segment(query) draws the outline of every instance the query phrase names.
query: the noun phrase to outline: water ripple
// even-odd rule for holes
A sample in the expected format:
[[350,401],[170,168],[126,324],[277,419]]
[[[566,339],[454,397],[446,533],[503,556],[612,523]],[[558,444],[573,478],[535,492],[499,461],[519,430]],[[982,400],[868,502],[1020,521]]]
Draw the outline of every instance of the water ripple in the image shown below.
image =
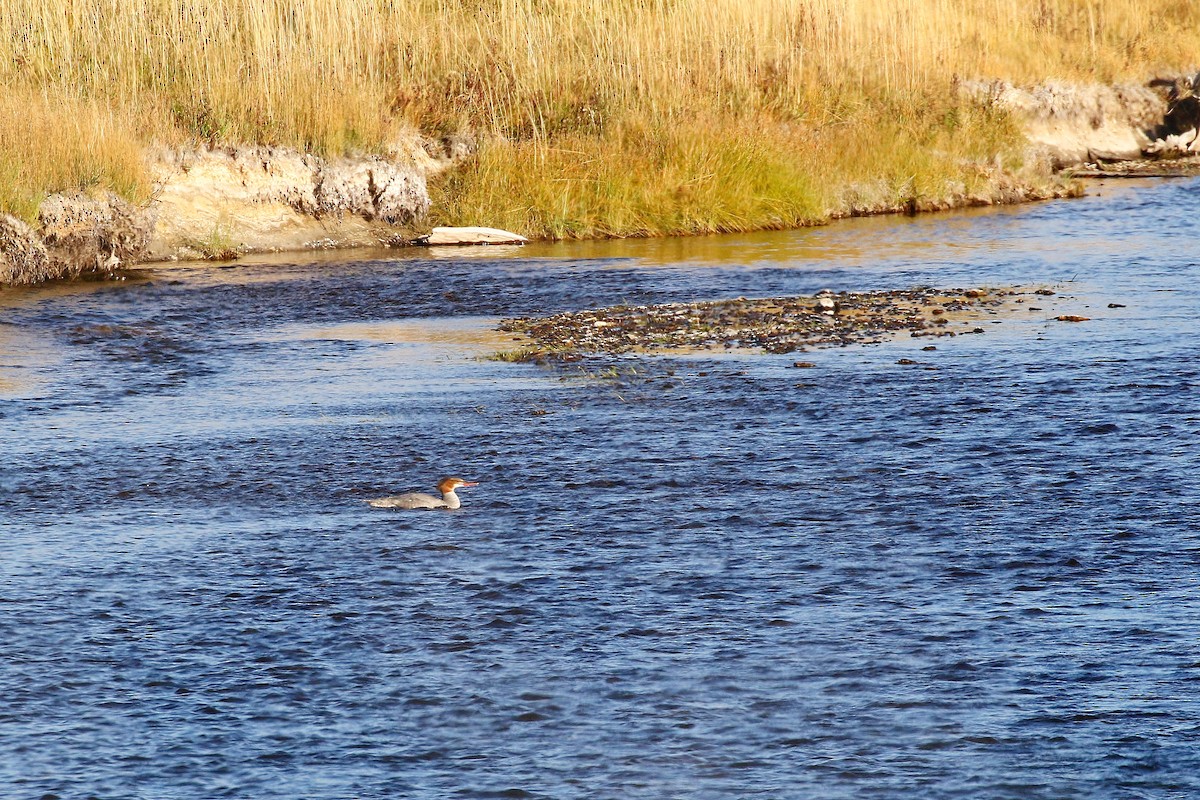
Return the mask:
[[[1197,202],[1191,182],[1122,187],[1080,202],[696,242],[677,264],[654,263],[655,242],[533,247],[514,259],[432,259],[407,254],[214,271],[162,268],[137,281],[26,295],[4,306],[6,342],[25,331],[38,350],[4,357],[38,379],[0,384],[1,447],[0,668],[0,784],[19,797],[330,798],[1184,798],[1200,792],[1195,689],[1200,552],[1197,435],[1196,273],[1184,234]],[[1071,327],[1033,313],[918,354],[931,370],[897,366],[918,341],[805,354],[812,370],[775,356],[632,358],[558,368],[481,361],[489,318],[602,305],[924,284],[1057,283],[1060,301],[1094,319]],[[479,480],[457,513],[385,513],[362,502],[380,492],[419,487],[448,472]]]

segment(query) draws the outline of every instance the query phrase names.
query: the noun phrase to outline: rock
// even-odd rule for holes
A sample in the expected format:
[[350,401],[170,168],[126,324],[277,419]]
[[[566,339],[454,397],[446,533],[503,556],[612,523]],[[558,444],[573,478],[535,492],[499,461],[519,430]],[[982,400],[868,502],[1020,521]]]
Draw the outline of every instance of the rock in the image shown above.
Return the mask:
[[343,158],[321,163],[315,173],[313,194],[318,215],[329,214],[337,216],[354,215],[368,221],[378,220],[391,225],[412,225],[428,212],[429,202],[424,179],[409,167],[377,157],[362,158]]
[[1184,152],[1193,152],[1196,147],[1196,132],[1200,127],[1200,98],[1196,93],[1200,86],[1200,75],[1186,77],[1158,78],[1151,81],[1150,86],[1167,102],[1167,109],[1159,125],[1149,135],[1155,140],[1147,150],[1148,154],[1163,155],[1173,147]]
[[1123,308],[1127,307],[1123,304],[1117,303],[1110,303],[1106,306],[1110,309]]
[[287,148],[259,146],[163,150],[154,155],[152,168],[156,186],[151,206],[158,213],[146,260],[212,257],[217,254],[352,247],[375,247],[410,243],[429,230],[424,220],[430,206],[425,176],[437,166],[415,139],[394,142],[386,157],[377,155],[326,159]]
[[1172,134],[1153,142],[1143,149],[1143,154],[1150,158],[1161,159],[1167,159],[1178,158],[1194,154],[1200,146],[1200,141],[1197,140],[1197,129],[1191,129],[1180,134]]
[[420,243],[432,246],[499,244],[522,244],[528,242],[527,238],[518,234],[494,228],[480,227],[435,227],[429,235],[419,240]]
[[838,304],[832,297],[826,296],[818,296],[815,309],[821,313],[827,315],[835,315],[838,310]]
[[896,361],[896,365],[916,365],[920,362],[910,359],[906,358],[902,358]]
[[1123,85],[1114,86],[1049,83],[1033,88],[1020,88],[1004,82],[965,82],[962,87],[970,96],[1010,112],[1021,126],[1036,151],[1044,154],[1056,168],[1081,164],[1102,157],[1106,160],[1138,159],[1152,138],[1146,132],[1158,128],[1168,110],[1168,101],[1149,86]]
[[793,363],[793,367],[798,368],[812,368],[816,367],[816,364],[812,362],[802,361],[797,361]]
[[1055,318],[1057,321],[1070,322],[1079,322],[1090,321],[1090,318],[1077,315],[1061,315]]

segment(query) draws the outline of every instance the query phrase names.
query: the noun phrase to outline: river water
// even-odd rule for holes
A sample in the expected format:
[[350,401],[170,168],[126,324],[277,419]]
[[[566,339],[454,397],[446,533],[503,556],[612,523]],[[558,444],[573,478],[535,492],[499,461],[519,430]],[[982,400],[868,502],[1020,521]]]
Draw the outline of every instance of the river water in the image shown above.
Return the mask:
[[[155,268],[123,280],[0,293],[0,796],[15,798],[1090,798],[1200,797],[1200,323],[1200,264],[1194,232],[1200,182],[1100,184],[1087,199],[928,217],[850,221],[819,229],[738,237],[325,256]],[[554,367],[486,360],[513,343],[491,331],[497,317],[615,304],[889,288],[1010,284],[1047,286],[1059,293],[987,325],[985,334],[844,348],[781,356],[744,353],[615,359]],[[370,509],[364,498],[430,485],[445,473],[480,481],[455,513]]]

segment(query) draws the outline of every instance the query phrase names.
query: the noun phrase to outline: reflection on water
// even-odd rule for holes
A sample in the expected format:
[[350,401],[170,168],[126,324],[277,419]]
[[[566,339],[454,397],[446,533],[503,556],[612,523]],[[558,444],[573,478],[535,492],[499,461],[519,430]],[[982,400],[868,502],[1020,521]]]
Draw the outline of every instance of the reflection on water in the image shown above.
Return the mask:
[[[865,220],[798,232],[698,239],[541,245],[445,258],[416,250],[258,258],[236,266],[161,265],[121,283],[60,286],[0,296],[0,601],[1,782],[13,797],[448,798],[1172,798],[1200,793],[1200,716],[1190,703],[1200,625],[1200,466],[1197,462],[1200,274],[1189,232],[1198,183],[1112,184],[1087,200],[923,218]],[[981,336],[809,352],[802,370],[789,355],[630,357],[551,368],[479,358],[502,342],[490,319],[603,305],[926,285],[1054,285],[1058,305],[1002,317]],[[428,486],[444,473],[481,481],[457,512],[391,512],[367,507],[365,497]],[[1055,322],[1061,312],[1091,317],[1082,324]]]
[[0,398],[7,396],[28,396],[37,392],[41,381],[38,375],[44,375],[58,362],[48,338],[18,327],[0,323]]
[[336,341],[364,341],[386,343],[423,343],[449,346],[483,356],[505,347],[510,347],[518,337],[497,330],[498,319],[488,317],[474,318],[457,317],[436,319],[396,320],[366,323],[356,323],[310,328],[304,327],[286,332],[291,336]]

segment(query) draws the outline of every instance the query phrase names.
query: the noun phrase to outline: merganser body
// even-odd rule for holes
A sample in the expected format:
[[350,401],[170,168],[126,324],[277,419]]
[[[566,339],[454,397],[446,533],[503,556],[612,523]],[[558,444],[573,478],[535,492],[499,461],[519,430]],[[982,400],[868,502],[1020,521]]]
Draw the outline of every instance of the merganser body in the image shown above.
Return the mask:
[[370,506],[378,508],[422,509],[456,509],[461,506],[461,502],[455,490],[460,487],[468,487],[477,486],[478,482],[472,482],[456,477],[448,477],[443,479],[437,484],[437,488],[441,494],[440,498],[430,494],[418,492],[414,492],[378,498],[367,501]]

